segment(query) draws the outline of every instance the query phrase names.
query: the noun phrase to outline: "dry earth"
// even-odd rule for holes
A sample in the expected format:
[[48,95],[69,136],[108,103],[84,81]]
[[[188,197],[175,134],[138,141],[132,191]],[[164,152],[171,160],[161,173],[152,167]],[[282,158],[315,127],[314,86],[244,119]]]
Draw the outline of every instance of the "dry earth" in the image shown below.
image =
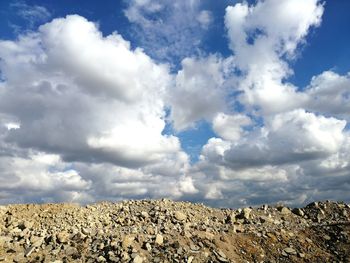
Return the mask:
[[292,209],[281,206],[272,207],[265,205],[258,208],[247,208],[235,210],[210,208],[203,205],[184,202],[175,202],[168,200],[143,200],[115,203],[104,202],[83,207],[73,204],[14,205],[0,206],[0,262],[136,262],[291,262],[350,262],[350,205],[340,202],[317,202],[300,209]]

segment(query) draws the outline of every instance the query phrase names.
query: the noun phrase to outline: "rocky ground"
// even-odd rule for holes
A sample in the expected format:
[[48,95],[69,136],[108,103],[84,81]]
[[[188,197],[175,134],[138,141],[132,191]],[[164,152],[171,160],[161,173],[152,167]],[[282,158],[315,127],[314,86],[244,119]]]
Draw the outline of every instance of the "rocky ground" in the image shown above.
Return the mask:
[[301,209],[292,209],[282,206],[271,207],[266,205],[258,208],[247,208],[235,210],[210,208],[203,205],[184,202],[175,202],[168,200],[142,200],[116,203],[100,203],[83,207],[72,204],[16,205],[0,206],[0,262],[133,262],[137,263],[144,262],[344,262],[350,262],[350,206],[344,203],[324,202],[313,203]]

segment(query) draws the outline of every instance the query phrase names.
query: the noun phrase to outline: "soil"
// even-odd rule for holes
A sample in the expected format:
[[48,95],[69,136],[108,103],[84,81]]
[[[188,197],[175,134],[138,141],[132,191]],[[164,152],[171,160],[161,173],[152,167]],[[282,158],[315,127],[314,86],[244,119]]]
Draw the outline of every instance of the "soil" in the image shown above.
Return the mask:
[[245,262],[337,262],[350,263],[350,205],[342,202],[314,202],[303,208],[292,209],[284,206],[267,206],[238,209],[218,209],[187,202],[177,202],[163,199],[155,200],[124,201],[118,203],[104,202],[86,206],[75,204],[33,204],[0,206],[0,262],[131,262]]

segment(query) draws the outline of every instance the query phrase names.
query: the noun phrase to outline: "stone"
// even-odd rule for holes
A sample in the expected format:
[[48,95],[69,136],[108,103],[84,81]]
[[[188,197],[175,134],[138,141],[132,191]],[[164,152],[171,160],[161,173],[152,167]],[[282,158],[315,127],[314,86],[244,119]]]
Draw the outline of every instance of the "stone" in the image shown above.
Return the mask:
[[34,223],[30,221],[24,221],[24,224],[23,224],[26,229],[31,229],[34,225]]
[[293,213],[296,215],[303,217],[305,214],[303,210],[299,208],[295,208],[292,210],[292,214]]
[[24,255],[25,257],[29,257],[35,249],[35,248],[36,247],[32,246],[26,249],[25,250]]
[[200,250],[200,247],[192,243],[190,245],[190,250],[192,251],[196,251]]
[[328,235],[324,235],[323,238],[324,239],[327,241],[331,240],[331,237]]
[[91,231],[91,229],[87,228],[82,228],[81,232],[85,235],[90,235]]
[[221,262],[229,262],[229,261],[226,256],[225,253],[221,250],[219,250],[215,251],[214,249],[214,254],[215,254],[218,261]]
[[148,242],[147,244],[146,242],[145,247],[147,250],[147,251],[151,252],[152,251],[152,247]]
[[269,206],[266,204],[265,203],[262,207],[263,211],[267,212],[266,211],[268,210]]
[[250,215],[252,210],[251,208],[244,208],[242,211],[242,215],[244,219],[248,220],[250,219]]
[[19,253],[13,258],[13,262],[18,263],[25,263],[29,261],[26,259],[25,260],[24,253]]
[[191,262],[195,259],[194,258],[193,256],[189,256],[186,262],[189,263],[193,263]]
[[44,241],[44,237],[32,236],[30,240],[32,244],[33,247],[40,247]]
[[282,207],[278,210],[282,213],[280,214],[287,215],[291,214],[291,212],[289,208],[285,207]]
[[229,214],[227,220],[228,222],[233,224],[234,223],[236,222],[236,216],[235,212],[233,212]]
[[66,247],[65,254],[69,256],[73,256],[77,257],[79,253],[77,249],[74,247],[68,247],[67,249]]
[[183,213],[179,211],[175,211],[174,214],[175,219],[179,221],[185,221],[187,218],[187,216]]
[[57,238],[58,242],[63,243],[68,243],[70,235],[69,234],[67,231],[63,231],[57,234]]
[[319,223],[326,218],[326,217],[324,212],[321,208],[319,212],[317,215],[317,222]]
[[103,262],[107,262],[107,261],[103,256],[99,256],[97,259],[97,262],[101,262],[99,263]]
[[296,255],[297,254],[296,250],[290,247],[288,247],[283,250],[283,251],[288,254]]
[[155,240],[155,242],[156,244],[161,246],[162,244],[163,246],[163,236],[159,234],[157,234]]
[[126,235],[123,239],[122,241],[122,245],[123,249],[126,249],[132,246],[133,242],[135,238],[135,237],[130,235]]
[[139,255],[135,255],[137,256],[133,259],[133,263],[142,263],[143,262],[143,258]]
[[148,218],[149,216],[149,214],[147,212],[143,211],[142,210],[141,215],[143,218]]

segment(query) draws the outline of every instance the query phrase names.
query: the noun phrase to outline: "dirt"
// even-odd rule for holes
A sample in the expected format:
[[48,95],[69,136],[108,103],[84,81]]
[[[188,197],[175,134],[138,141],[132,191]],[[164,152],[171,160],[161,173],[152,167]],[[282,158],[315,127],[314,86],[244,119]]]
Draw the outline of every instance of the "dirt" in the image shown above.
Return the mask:
[[164,200],[153,200],[126,201],[117,203],[104,202],[86,206],[74,204],[36,204],[0,206],[0,262],[137,262],[271,262],[350,262],[350,205],[340,202],[315,202],[303,208],[292,209],[284,206],[266,206],[233,210],[210,208],[203,205],[186,202],[176,202]]

